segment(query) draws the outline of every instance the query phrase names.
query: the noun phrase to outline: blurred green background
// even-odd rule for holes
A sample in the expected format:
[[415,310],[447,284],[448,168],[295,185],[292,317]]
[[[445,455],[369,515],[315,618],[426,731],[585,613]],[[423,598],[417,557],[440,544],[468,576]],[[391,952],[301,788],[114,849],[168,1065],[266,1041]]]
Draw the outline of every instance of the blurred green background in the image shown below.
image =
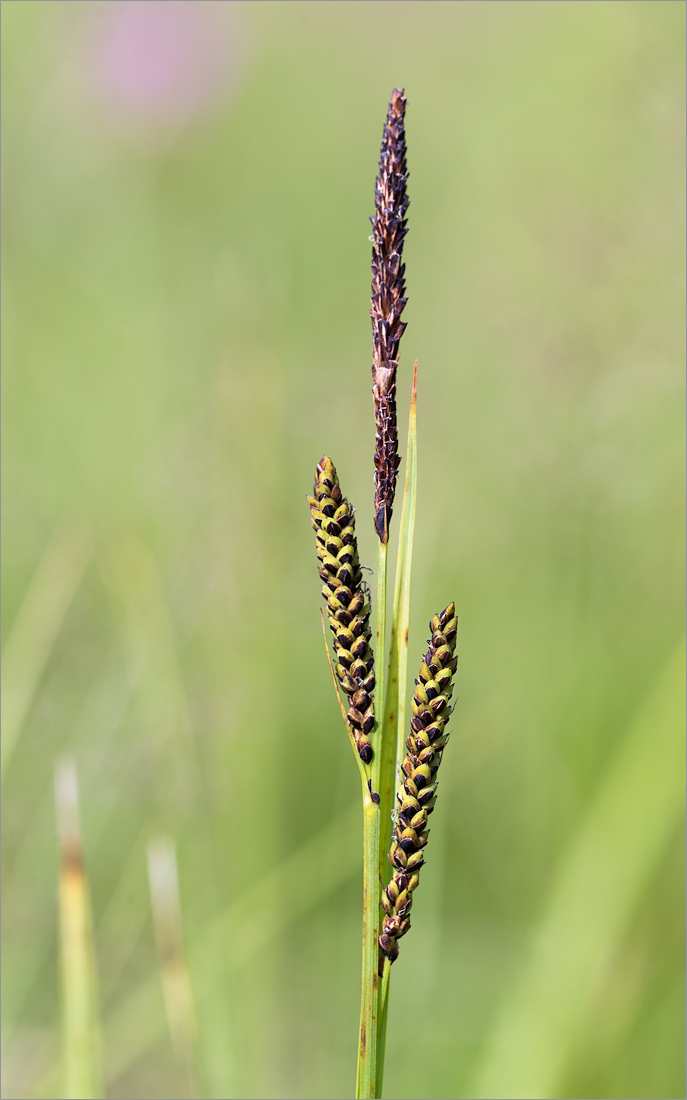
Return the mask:
[[419,492],[410,645],[412,673],[433,613],[454,598],[460,615],[458,697],[423,882],[393,978],[385,1094],[390,1097],[684,1097],[684,751],[683,744],[685,4],[669,2],[357,3],[6,2],[2,4],[3,276],[3,1096],[61,1096],[53,768],[65,752],[76,760],[94,921],[107,1089],[111,1097],[180,1097],[191,1093],[167,1030],[148,889],[145,846],[162,833],[176,842],[186,947],[199,1025],[195,1089],[211,1097],[352,1097],[359,1002],[361,828],[358,783],[323,657],[314,548],[305,499],[320,454],[331,453],[358,512],[362,559],[373,565],[368,220],[386,104],[394,85],[406,87],[411,209],[406,253],[409,300],[399,379],[400,420],[405,423],[412,359],[419,359]]

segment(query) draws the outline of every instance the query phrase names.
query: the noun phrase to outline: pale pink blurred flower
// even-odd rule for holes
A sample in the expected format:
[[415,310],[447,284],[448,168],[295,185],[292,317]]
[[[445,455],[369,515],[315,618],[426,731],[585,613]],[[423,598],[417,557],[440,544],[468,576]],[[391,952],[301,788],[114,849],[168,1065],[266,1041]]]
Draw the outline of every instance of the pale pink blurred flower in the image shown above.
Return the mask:
[[89,61],[92,81],[99,98],[116,120],[127,127],[173,131],[223,102],[234,84],[235,71],[234,28],[226,4],[211,3],[206,0],[109,0],[100,5],[90,28]]

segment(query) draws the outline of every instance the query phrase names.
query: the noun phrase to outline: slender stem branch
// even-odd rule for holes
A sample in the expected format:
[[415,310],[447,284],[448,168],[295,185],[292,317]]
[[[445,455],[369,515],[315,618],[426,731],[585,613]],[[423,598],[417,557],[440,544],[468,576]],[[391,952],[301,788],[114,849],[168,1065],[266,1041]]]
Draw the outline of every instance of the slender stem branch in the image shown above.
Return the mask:
[[391,813],[398,781],[398,770],[404,754],[406,731],[405,725],[408,639],[411,573],[417,490],[417,440],[416,417],[417,389],[417,360],[414,369],[411,395],[404,493],[399,538],[391,628],[391,639],[388,666],[388,679],[384,697],[383,735],[380,752],[383,757],[380,762],[381,775],[379,783],[381,821],[380,838],[380,869],[385,866],[392,830]]
[[[417,488],[417,431],[416,426],[417,360],[414,369],[410,407],[407,460],[403,504],[401,519],[391,629],[388,680],[385,693],[382,749],[384,756],[380,763],[381,775],[379,789],[380,797],[379,865],[381,874],[389,848],[392,824],[391,813],[400,765],[405,750],[407,660],[411,572]],[[377,1097],[382,1096],[387,1020],[390,964],[387,958],[384,965],[379,997],[378,1036]]]
[[373,764],[373,778],[379,783],[382,760],[382,749],[387,731],[384,727],[387,658],[386,641],[387,565],[388,543],[378,541],[377,579],[377,608],[375,663],[375,711],[380,734]]
[[386,1036],[387,1030],[386,1026],[388,1007],[388,1000],[390,969],[391,965],[389,959],[385,957],[382,975],[380,979],[378,997],[379,1002],[378,1015],[378,1052],[376,1086],[376,1096],[380,1099],[382,1095],[385,1061]]
[[371,796],[383,785],[383,765],[394,749],[395,731],[384,724],[385,677],[387,663],[386,628],[387,544],[380,541],[378,545],[376,650],[375,655],[375,709],[377,717],[377,736],[375,740],[375,753],[371,767],[371,791],[364,785],[363,792],[364,832],[363,939],[361,1013],[356,1097],[360,1100],[371,1100],[378,1095],[376,1089],[378,1053],[378,939],[380,932],[380,851],[380,806]]
[[[398,696],[397,681],[398,671],[396,667],[389,667],[389,679],[383,726],[384,734],[379,752],[380,758],[380,775],[378,789],[380,797],[380,818],[379,855],[380,875],[383,867],[388,866],[387,860],[392,830],[391,813],[396,785],[397,729],[397,708]],[[392,622],[391,633],[391,648],[395,650],[395,636],[396,626]]]
[[377,1060],[378,976],[380,890],[378,881],[379,807],[372,800],[365,784],[363,790],[363,823],[364,867],[363,890],[363,939],[361,1009],[356,1100],[373,1100],[376,1096]]

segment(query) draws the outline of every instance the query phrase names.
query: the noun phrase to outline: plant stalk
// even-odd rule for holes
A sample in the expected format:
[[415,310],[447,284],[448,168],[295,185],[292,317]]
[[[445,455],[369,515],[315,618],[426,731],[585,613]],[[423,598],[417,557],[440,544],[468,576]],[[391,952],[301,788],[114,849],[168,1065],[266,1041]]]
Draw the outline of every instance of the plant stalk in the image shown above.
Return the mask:
[[375,753],[371,766],[371,790],[363,785],[364,863],[363,890],[363,941],[361,1010],[356,1097],[360,1100],[372,1100],[378,1095],[376,1086],[378,1071],[378,940],[381,922],[380,828],[381,820],[378,790],[383,784],[382,767],[394,745],[394,729],[387,729],[384,721],[385,677],[387,662],[386,639],[386,605],[388,544],[379,540],[378,548],[375,670],[376,674],[375,697],[375,710],[378,717]]
[[[410,407],[405,482],[401,519],[392,616],[388,682],[384,703],[382,751],[384,756],[380,763],[381,775],[379,788],[380,798],[379,862],[380,884],[386,881],[382,874],[382,868],[386,867],[392,828],[391,814],[397,785],[397,776],[405,748],[407,663],[411,571],[414,533],[417,489],[417,433],[416,416],[417,394],[417,360],[414,367]],[[378,1050],[376,1096],[382,1097],[387,1022],[390,963],[385,960],[379,994],[378,1019]]]
[[386,1025],[388,1008],[388,1000],[390,969],[391,965],[389,959],[385,957],[382,975],[379,982],[378,998],[379,1002],[378,1013],[378,1055],[377,1064],[376,1095],[378,1099],[382,1097],[385,1062],[385,1053],[387,1029]]
[[375,665],[375,711],[378,717],[379,735],[377,749],[373,762],[373,788],[378,791],[383,762],[383,753],[386,731],[384,722],[386,695],[386,671],[387,667],[386,628],[387,574],[388,543],[380,540],[378,544],[377,579],[377,607]]
[[377,1039],[378,999],[378,941],[380,926],[380,891],[378,875],[379,807],[371,799],[369,790],[363,785],[363,824],[364,866],[363,889],[363,937],[361,1009],[356,1100],[373,1100],[376,1096],[378,1044]]

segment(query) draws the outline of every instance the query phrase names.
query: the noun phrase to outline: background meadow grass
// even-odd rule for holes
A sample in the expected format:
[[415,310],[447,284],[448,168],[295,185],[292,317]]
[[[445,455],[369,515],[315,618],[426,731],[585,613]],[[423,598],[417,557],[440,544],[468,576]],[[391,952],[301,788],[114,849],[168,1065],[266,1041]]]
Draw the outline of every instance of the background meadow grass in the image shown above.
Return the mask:
[[208,1097],[349,1097],[353,1091],[359,988],[361,831],[358,783],[323,657],[315,557],[305,498],[320,454],[330,452],[358,512],[362,561],[373,564],[368,217],[385,108],[394,84],[407,88],[411,208],[407,255],[409,305],[398,387],[405,422],[412,359],[419,358],[419,493],[410,640],[410,673],[422,652],[429,615],[455,598],[459,615],[457,704],[422,889],[392,982],[386,1084],[388,1097],[684,1097],[684,757],[683,738],[685,5],[674,3],[27,3],[2,3],[3,245],[3,1097],[61,1095],[53,765],[66,752],[76,760],[97,950],[105,1072],[110,1097],[180,1097],[193,1091],[167,1028],[147,877],[147,845],[163,834],[176,843],[185,942],[198,1026],[195,1088]]

